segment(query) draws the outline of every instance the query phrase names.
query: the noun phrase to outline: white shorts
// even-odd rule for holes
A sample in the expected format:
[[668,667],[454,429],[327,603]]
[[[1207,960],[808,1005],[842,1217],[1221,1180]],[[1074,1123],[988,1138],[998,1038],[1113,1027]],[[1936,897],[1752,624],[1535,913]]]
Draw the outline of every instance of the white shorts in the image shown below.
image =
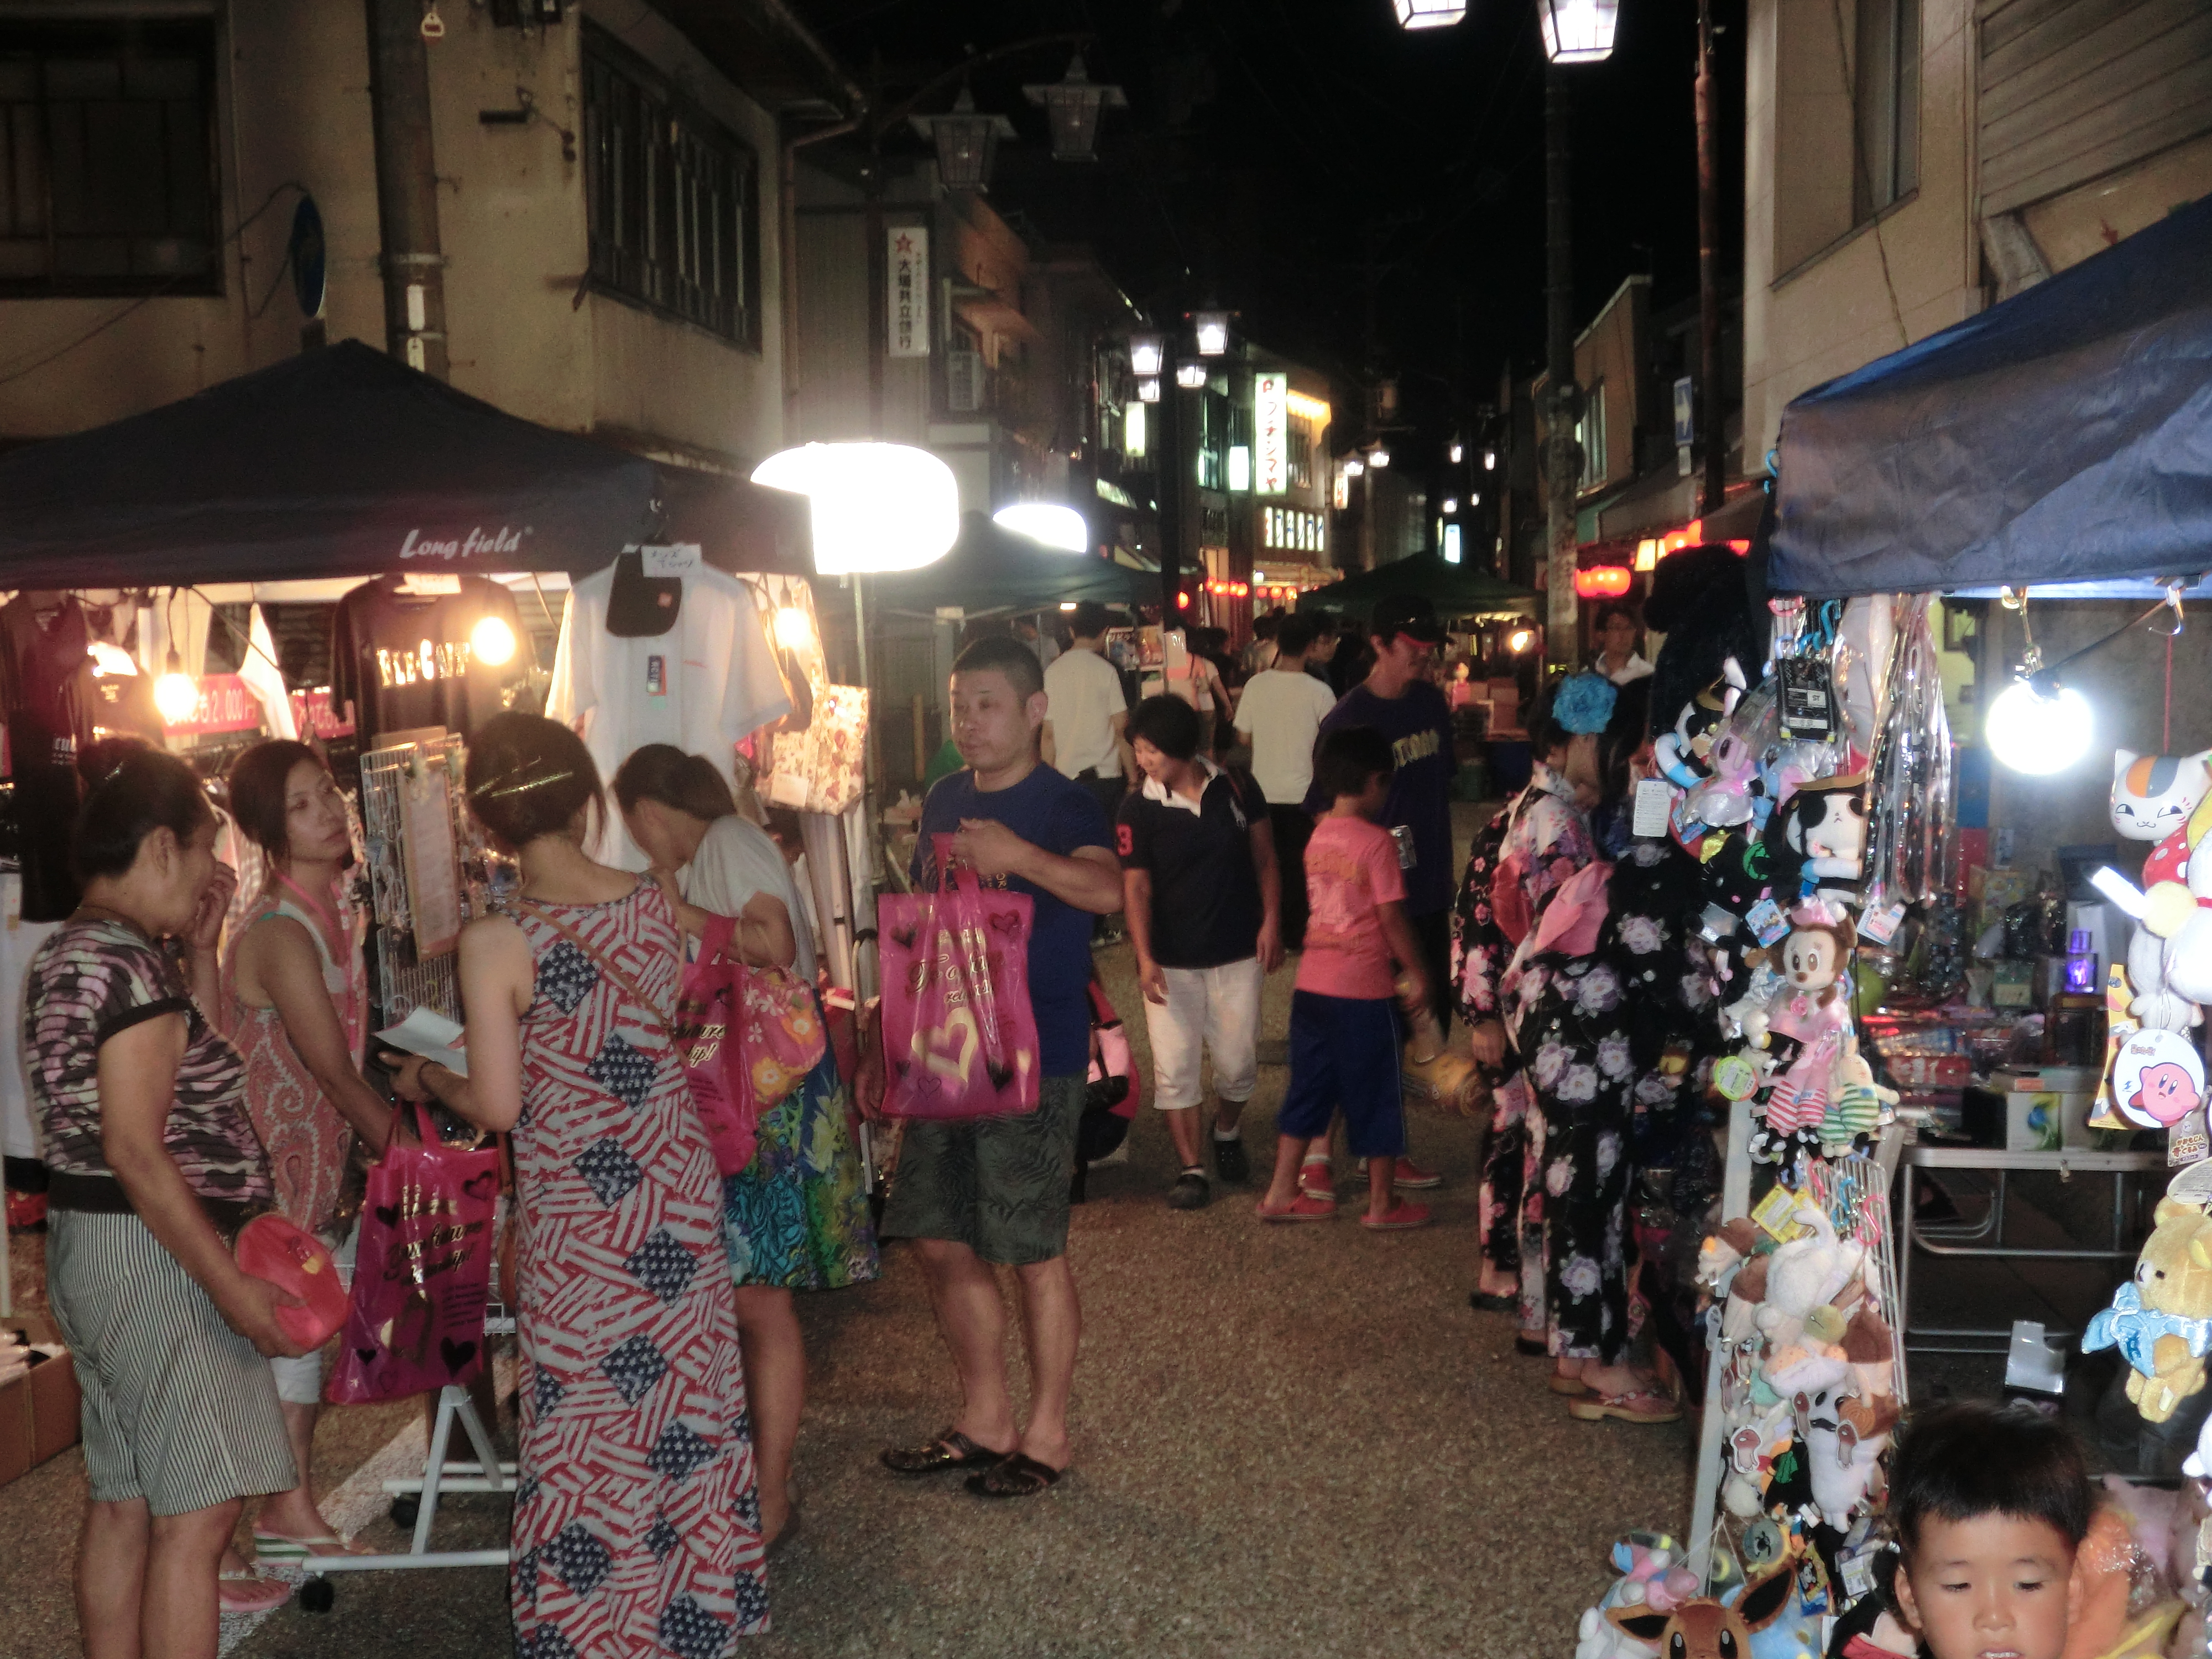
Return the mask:
[[1256,1050],[1264,975],[1256,957],[1207,969],[1164,968],[1168,1000],[1164,1006],[1146,1000],[1144,1007],[1155,1071],[1153,1105],[1163,1111],[1194,1108],[1201,1101],[1200,1067],[1202,1048],[1212,1056],[1216,1095],[1225,1103],[1242,1103],[1251,1097],[1256,1085]]

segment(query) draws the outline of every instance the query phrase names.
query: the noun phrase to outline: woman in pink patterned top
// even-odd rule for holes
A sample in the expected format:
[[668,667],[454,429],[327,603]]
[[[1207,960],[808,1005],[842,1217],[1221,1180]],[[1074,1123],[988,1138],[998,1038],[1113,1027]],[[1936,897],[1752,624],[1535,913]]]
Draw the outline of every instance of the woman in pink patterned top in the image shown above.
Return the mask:
[[681,935],[672,905],[654,881],[595,864],[582,850],[603,802],[596,769],[580,739],[559,723],[512,712],[495,716],[473,732],[466,775],[471,811],[499,845],[518,854],[523,883],[508,914],[476,921],[460,936],[459,971],[467,1024],[468,1076],[413,1057],[402,1061],[396,1087],[409,1098],[428,1093],[483,1129],[511,1133],[521,1224],[517,1317],[524,1362],[511,1589],[520,1659],[673,1653],[679,1659],[722,1659],[732,1639],[769,1628],[761,1516],[732,1279],[723,1265],[722,1184],[670,1033],[681,966]]
[[[380,1153],[392,1129],[393,1109],[360,1073],[368,1004],[359,911],[343,890],[353,849],[344,803],[321,757],[303,743],[272,741],[255,744],[237,757],[228,775],[229,805],[241,834],[265,856],[268,877],[222,953],[217,1019],[245,1064],[246,1109],[268,1157],[278,1206],[286,1218],[338,1248],[347,1230],[337,1216],[354,1137]],[[271,1362],[301,1484],[264,1503],[255,1525],[256,1553],[265,1559],[295,1559],[345,1550],[316,1503],[308,1471],[321,1393],[322,1356]]]

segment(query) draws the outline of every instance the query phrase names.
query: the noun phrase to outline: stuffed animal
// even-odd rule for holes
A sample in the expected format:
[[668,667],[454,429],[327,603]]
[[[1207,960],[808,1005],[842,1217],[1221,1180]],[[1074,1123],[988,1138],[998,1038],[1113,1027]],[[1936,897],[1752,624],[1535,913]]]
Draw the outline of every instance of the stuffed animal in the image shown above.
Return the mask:
[[2144,756],[2124,749],[2115,751],[2109,818],[2116,832],[2130,841],[2160,842],[2185,823],[2212,788],[2212,750],[2183,756]]
[[1856,1242],[1840,1240],[1826,1212],[1819,1205],[1804,1201],[1795,1210],[1795,1218],[1812,1227],[1811,1233],[1785,1242],[1769,1257],[1765,1298],[1757,1316],[1758,1327],[1779,1346],[1787,1346],[1813,1309],[1834,1302],[1839,1293],[1858,1276],[1864,1257],[1864,1247]]
[[1777,902],[1787,908],[1820,890],[1843,896],[1854,891],[1862,874],[1867,826],[1864,803],[1864,774],[1856,773],[1801,784],[1769,821],[1764,834]]
[[1605,1615],[1615,1627],[1641,1641],[1650,1642],[1671,1659],[1749,1659],[1755,1633],[1764,1631],[1785,1616],[1796,1597],[1795,1564],[1784,1561],[1723,1600],[1699,1596],[1663,1612],[1655,1607],[1615,1607]]
[[2212,1216],[2197,1206],[2167,1197],[2158,1203],[2153,1232],[2142,1248],[2135,1276],[2115,1292],[2112,1306],[2094,1316],[2081,1340],[2084,1352],[2117,1346],[2130,1364],[2126,1393],[2147,1422],[2161,1423],[2171,1418],[2181,1401],[2203,1387],[2206,1378],[2205,1356],[2212,1348]]
[[[2189,851],[2184,881],[2160,880],[2148,884],[2139,932],[2147,931],[2165,941],[2159,959],[2164,989],[2191,1003],[2212,1002],[2212,796],[2209,796],[2192,811],[2185,831]],[[2136,979],[2139,996],[2145,994],[2151,980]],[[2134,973],[2136,957],[2130,951],[2130,972]]]
[[1683,708],[1717,681],[1726,680],[1739,690],[1749,689],[1746,673],[1758,673],[1767,657],[1769,617],[1763,605],[1754,605],[1747,581],[1746,562],[1723,544],[1710,544],[1680,550],[1659,562],[1644,609],[1645,626],[1667,636],[1654,665],[1650,698],[1651,733],[1657,739],[1674,728]]
[[1877,1085],[1870,1065],[1860,1052],[1856,1035],[1845,1037],[1843,1054],[1835,1068],[1835,1091],[1820,1125],[1823,1156],[1832,1158],[1845,1155],[1874,1134],[1883,1121],[1885,1110],[1895,1108],[1900,1101],[1899,1091]]
[[1797,1408],[1806,1426],[1800,1437],[1806,1448],[1814,1498],[1825,1522],[1842,1531],[1864,1503],[1878,1470],[1879,1460],[1900,1414],[1897,1402],[1890,1398],[1863,1401],[1852,1396],[1829,1396],[1824,1416],[1819,1402],[1800,1395]]
[[1654,764],[1662,775],[1684,791],[1692,790],[1711,775],[1711,755],[1744,688],[1741,669],[1731,659],[1724,665],[1725,672],[1684,703],[1677,712],[1671,726],[1654,738]]
[[1586,1610],[1579,1621],[1574,1659],[1657,1659],[1658,1650],[1613,1625],[1607,1616],[1615,1608],[1644,1608],[1664,1613],[1697,1595],[1700,1580],[1682,1564],[1683,1553],[1670,1535],[1636,1531],[1616,1540],[1609,1559],[1620,1577],[1595,1607]]

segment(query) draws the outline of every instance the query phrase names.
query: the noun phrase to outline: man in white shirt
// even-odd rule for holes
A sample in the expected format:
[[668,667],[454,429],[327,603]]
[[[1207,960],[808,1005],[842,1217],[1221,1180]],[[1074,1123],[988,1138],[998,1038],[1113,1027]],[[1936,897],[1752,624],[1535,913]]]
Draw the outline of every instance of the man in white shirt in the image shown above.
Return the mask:
[[1126,784],[1133,785],[1139,776],[1133,752],[1123,735],[1128,709],[1121,676],[1103,654],[1103,640],[1112,618],[1105,607],[1092,601],[1079,605],[1071,618],[1072,644],[1043,672],[1048,707],[1041,739],[1043,761],[1091,790],[1111,820],[1119,805]]
[[1626,603],[1613,602],[1602,607],[1596,617],[1596,633],[1601,652],[1593,667],[1617,687],[1651,675],[1655,667],[1635,650],[1642,630],[1632,610]]
[[1336,702],[1328,684],[1306,672],[1306,658],[1318,631],[1312,617],[1295,615],[1282,618],[1276,633],[1273,665],[1247,681],[1236,714],[1237,738],[1251,749],[1253,774],[1267,801],[1280,879],[1280,935],[1285,950],[1301,950],[1308,915],[1303,854],[1314,826],[1302,806],[1312,781],[1313,751],[1322,721]]

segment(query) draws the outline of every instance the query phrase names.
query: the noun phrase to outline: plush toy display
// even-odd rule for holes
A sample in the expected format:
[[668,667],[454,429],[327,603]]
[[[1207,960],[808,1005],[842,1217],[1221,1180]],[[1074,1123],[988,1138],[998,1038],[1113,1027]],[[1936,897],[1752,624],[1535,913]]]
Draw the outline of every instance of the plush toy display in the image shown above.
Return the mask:
[[1854,897],[1862,871],[1866,837],[1863,773],[1856,773],[1799,784],[1770,821],[1763,836],[1778,903],[1792,903],[1819,892],[1838,898]]
[[2142,756],[2124,748],[2115,752],[2109,817],[2115,831],[2129,841],[2162,842],[2185,824],[2197,805],[2212,792],[2212,750],[2179,757]]
[[2212,1349],[2212,1216],[2197,1205],[2169,1197],[2160,1200],[2154,1212],[2154,1228],[2141,1250],[2135,1276],[2115,1292],[2112,1306],[2094,1316],[2081,1339],[2083,1352],[2118,1346],[2132,1368],[2126,1391],[2145,1420],[2160,1424],[2172,1416],[2180,1401],[2203,1387],[2206,1377],[2205,1355]]
[[1784,1561],[1724,1599],[1698,1597],[1663,1610],[1655,1607],[1620,1607],[1607,1612],[1606,1618],[1620,1631],[1651,1644],[1671,1659],[1747,1659],[1753,1651],[1753,1636],[1785,1617],[1796,1598],[1796,1583],[1793,1565]]

